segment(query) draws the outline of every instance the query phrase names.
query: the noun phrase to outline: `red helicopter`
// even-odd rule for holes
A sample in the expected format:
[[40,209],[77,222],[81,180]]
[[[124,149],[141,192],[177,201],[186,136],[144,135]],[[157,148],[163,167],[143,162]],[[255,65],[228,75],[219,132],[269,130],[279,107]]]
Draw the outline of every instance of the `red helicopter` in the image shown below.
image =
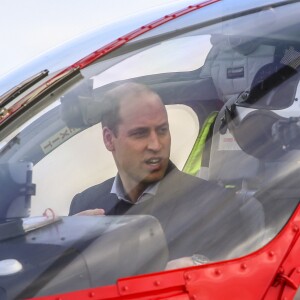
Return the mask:
[[[300,299],[298,289],[300,282],[300,210],[298,206],[300,190],[298,181],[300,156],[300,74],[300,40],[299,1],[252,0],[247,1],[213,0],[198,2],[184,0],[144,12],[134,17],[101,28],[59,47],[0,79],[0,186],[0,299],[42,299],[46,300],[103,299]],[[162,194],[163,183],[151,182],[143,201],[133,203],[127,199],[119,197],[116,185],[124,183],[120,166],[108,149],[105,131],[108,113],[104,101],[110,93],[124,86],[143,88],[160,100],[166,110],[168,124],[156,133],[168,137],[167,148],[171,146],[170,160],[179,175],[193,182],[186,186],[181,179],[170,183]],[[117,205],[128,205],[122,212],[93,216],[93,209],[104,207],[91,206],[92,212],[83,214],[72,209],[77,195],[88,201],[91,189],[113,181],[107,195],[118,195]],[[148,170],[156,170],[162,166],[162,159],[156,157],[146,160]],[[144,129],[133,134],[136,141],[149,139]],[[144,114],[143,101],[138,101],[140,115]],[[108,203],[107,198],[97,195],[99,203]],[[139,119],[138,115],[128,120],[134,125]],[[170,177],[171,171],[166,171],[161,180]],[[137,158],[132,154],[132,166]]]

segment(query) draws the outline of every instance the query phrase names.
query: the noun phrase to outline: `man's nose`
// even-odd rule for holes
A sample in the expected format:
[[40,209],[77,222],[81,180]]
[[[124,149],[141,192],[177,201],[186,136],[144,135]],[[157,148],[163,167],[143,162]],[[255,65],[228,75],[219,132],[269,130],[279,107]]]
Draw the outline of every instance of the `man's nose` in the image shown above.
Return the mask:
[[159,151],[162,147],[162,145],[159,137],[156,132],[152,132],[149,137],[148,144],[148,150],[157,151]]

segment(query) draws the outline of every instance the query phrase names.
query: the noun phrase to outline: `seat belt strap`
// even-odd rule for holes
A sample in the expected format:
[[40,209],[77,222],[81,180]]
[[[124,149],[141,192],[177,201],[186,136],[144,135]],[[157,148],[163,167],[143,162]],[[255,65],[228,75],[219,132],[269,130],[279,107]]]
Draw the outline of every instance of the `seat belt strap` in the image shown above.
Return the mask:
[[183,168],[183,172],[187,173],[188,174],[196,176],[199,171],[200,167],[201,169],[202,159],[203,153],[209,132],[212,125],[213,125],[218,114],[218,112],[212,112],[206,119],[200,131],[194,144],[191,152]]

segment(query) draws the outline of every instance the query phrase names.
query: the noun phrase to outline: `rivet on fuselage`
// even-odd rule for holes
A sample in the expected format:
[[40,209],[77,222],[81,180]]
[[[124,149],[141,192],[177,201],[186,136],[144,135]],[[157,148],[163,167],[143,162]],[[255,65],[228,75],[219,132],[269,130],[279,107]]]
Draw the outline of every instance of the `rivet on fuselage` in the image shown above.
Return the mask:
[[95,292],[90,292],[89,294],[89,298],[90,296],[91,298],[95,296]]
[[184,276],[186,280],[190,281],[192,278],[191,274],[185,274],[185,276]]
[[214,273],[216,276],[220,276],[221,275],[221,271],[219,269],[215,269]]
[[129,287],[127,286],[123,286],[122,289],[123,292],[125,292],[129,290]]
[[300,231],[299,230],[299,227],[296,225],[293,226],[293,231],[296,232]]
[[157,281],[154,282],[155,287],[156,286],[160,286],[161,284],[161,282],[157,280]]
[[268,254],[269,257],[272,258],[273,258],[275,254],[274,251],[269,251]]

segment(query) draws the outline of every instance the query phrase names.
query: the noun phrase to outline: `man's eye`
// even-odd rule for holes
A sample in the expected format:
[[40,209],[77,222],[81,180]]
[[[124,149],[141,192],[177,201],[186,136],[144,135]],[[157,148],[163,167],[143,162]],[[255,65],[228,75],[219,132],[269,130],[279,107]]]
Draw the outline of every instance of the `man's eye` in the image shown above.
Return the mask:
[[169,127],[162,127],[158,129],[158,134],[162,134],[162,135],[167,133],[169,129],[167,128]]
[[132,136],[136,138],[138,138],[145,137],[147,135],[147,131],[141,130],[140,131],[136,131],[131,133],[131,137]]

